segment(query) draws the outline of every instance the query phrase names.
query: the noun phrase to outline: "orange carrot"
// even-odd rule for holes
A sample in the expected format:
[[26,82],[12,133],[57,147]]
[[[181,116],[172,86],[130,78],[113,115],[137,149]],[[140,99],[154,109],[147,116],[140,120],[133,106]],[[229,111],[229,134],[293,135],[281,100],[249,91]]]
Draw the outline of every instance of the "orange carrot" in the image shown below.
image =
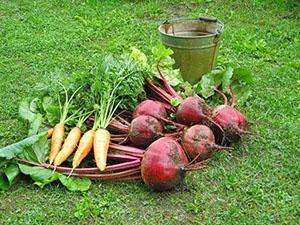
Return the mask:
[[94,155],[97,166],[100,170],[100,171],[104,171],[106,167],[107,155],[108,150],[111,136],[109,132],[105,129],[99,129],[95,132],[94,143]]
[[53,131],[51,141],[51,145],[49,157],[49,163],[52,164],[55,158],[59,152],[63,143],[64,137],[65,128],[63,123],[58,123],[53,129]]
[[64,139],[64,135],[65,129],[64,124],[68,121],[76,117],[76,114],[78,111],[74,113],[68,117],[68,111],[71,106],[71,102],[73,98],[80,88],[76,89],[74,93],[72,94],[70,98],[69,99],[68,93],[66,89],[63,85],[59,83],[63,88],[65,93],[65,102],[63,106],[62,106],[60,102],[60,98],[59,97],[60,113],[60,122],[54,127],[51,140],[51,145],[49,157],[48,157],[50,165],[53,163],[56,157],[61,149]]
[[95,132],[94,130],[90,130],[84,134],[81,139],[79,143],[78,149],[76,151],[74,156],[72,165],[74,169],[79,166],[81,162],[88,154],[91,150],[93,146],[93,143]]
[[62,164],[74,151],[76,148],[81,136],[81,129],[78,127],[74,127],[69,133],[65,141],[61,150],[57,155],[55,158],[54,162],[54,166],[58,166]]

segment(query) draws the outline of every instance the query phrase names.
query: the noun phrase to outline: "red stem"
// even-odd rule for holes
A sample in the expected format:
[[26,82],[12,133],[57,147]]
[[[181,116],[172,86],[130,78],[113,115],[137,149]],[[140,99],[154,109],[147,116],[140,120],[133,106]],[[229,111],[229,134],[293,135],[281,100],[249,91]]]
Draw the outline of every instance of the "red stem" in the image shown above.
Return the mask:
[[191,167],[185,168],[185,171],[189,171],[198,170],[202,170],[206,168],[205,166],[195,166]]
[[224,103],[222,104],[227,105],[228,105],[228,100],[225,94],[219,89],[220,87],[220,86],[215,90],[222,96]]
[[116,119],[117,117],[120,121],[128,126],[130,126],[130,123],[119,115],[116,115]]
[[129,127],[128,126],[121,123],[115,120],[114,120],[109,124],[109,128],[112,129],[114,129],[120,132],[122,132],[126,134],[128,134],[129,130]]
[[162,99],[157,99],[153,97],[148,97],[148,99],[160,102],[160,104],[161,104],[166,108],[164,109],[168,110],[172,112],[176,112],[176,111],[175,107],[170,104],[171,103],[166,103],[161,100]]
[[[95,180],[113,180],[126,177],[132,175],[140,174],[141,167],[140,169],[140,167],[136,167],[138,168],[135,168],[127,170],[120,172],[105,174],[80,174],[72,173],[71,176],[80,177],[84,177]],[[69,175],[68,173],[64,173],[62,174]]]
[[[59,172],[65,172],[69,173],[72,172],[80,174],[86,173],[90,173],[95,174],[100,173],[99,169],[97,167],[93,168],[79,168],[72,170],[72,168],[68,167],[63,167],[59,166],[55,167],[55,166],[45,163],[39,163],[26,160],[22,159],[18,159],[18,161],[32,165],[46,168],[55,170]],[[138,166],[140,166],[141,162],[140,159],[138,159],[128,162],[111,165],[107,166],[105,169],[106,172],[111,171],[122,170],[132,168]]]
[[230,94],[231,98],[231,107],[234,107],[235,105],[235,98],[232,87],[233,82],[232,81],[229,87]]
[[111,138],[122,138],[127,137],[127,134],[111,134]]
[[147,79],[145,80],[147,81],[145,81],[148,87],[155,93],[160,97],[166,101],[166,102],[170,102],[170,101],[173,97],[165,91],[162,89],[156,86],[151,80]]
[[121,154],[114,154],[110,153],[107,155],[108,159],[110,159],[118,161],[132,161],[140,158],[132,156]]
[[122,152],[125,154],[127,154],[141,158],[142,158],[145,151],[138,148],[127,146],[120,145],[112,143],[110,143],[109,148],[115,150]]
[[178,123],[174,122],[174,121],[163,118],[160,118],[160,120],[164,121],[166,123],[173,125],[182,129],[186,128],[188,126]]
[[181,101],[183,100],[182,98],[171,86],[161,72],[159,65],[161,60],[160,59],[157,63],[157,70],[163,82],[166,89],[169,93],[170,94],[174,97]]

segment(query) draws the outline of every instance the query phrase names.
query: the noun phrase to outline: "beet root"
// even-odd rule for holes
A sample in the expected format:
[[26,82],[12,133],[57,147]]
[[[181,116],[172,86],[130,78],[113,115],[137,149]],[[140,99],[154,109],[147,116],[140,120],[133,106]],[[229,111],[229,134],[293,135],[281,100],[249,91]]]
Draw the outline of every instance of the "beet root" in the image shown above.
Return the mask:
[[204,119],[211,115],[211,111],[210,107],[199,97],[197,96],[193,96],[187,98],[182,101],[178,108],[176,112],[176,121],[182,124],[189,125],[197,124],[201,122]]
[[220,105],[213,110],[212,120],[220,126],[221,126],[224,131],[225,138],[230,142],[238,142],[241,138],[243,134],[251,134],[253,133],[247,131],[248,129],[248,123],[245,116],[237,110],[234,108],[228,105]]
[[208,126],[202,125],[194,125],[185,131],[182,142],[183,147],[186,152],[189,156],[192,161],[200,161],[208,159],[211,155],[213,151],[223,149],[231,149],[229,148],[220,146],[215,144],[215,139],[214,135],[212,131]]
[[134,146],[144,148],[151,144],[153,141],[162,136],[163,128],[162,124],[155,118],[151,116],[143,115],[141,115],[132,120],[129,131],[129,137]]
[[152,189],[156,191],[161,191],[168,190],[172,188],[178,184],[183,181],[185,174],[185,168],[188,164],[188,160],[181,146],[178,142],[171,138],[167,137],[162,137],[151,144],[147,149],[142,160],[141,167],[142,178],[147,185]]
[[146,115],[151,116],[157,119],[166,118],[167,118],[167,113],[165,108],[164,105],[157,101],[150,100],[146,100],[142,102],[136,107],[136,108],[133,114],[133,118],[135,118],[141,115]]

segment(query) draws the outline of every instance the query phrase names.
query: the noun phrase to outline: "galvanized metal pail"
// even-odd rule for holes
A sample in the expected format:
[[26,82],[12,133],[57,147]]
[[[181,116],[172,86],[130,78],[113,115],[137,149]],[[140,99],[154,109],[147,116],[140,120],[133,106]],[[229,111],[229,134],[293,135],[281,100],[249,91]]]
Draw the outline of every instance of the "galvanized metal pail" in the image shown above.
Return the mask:
[[167,21],[158,28],[161,35],[161,40],[164,45],[172,49],[175,53],[171,56],[175,59],[175,68],[180,68],[183,79],[193,84],[197,82],[201,79],[202,75],[210,71],[215,67],[220,43],[220,37],[224,27],[223,23],[217,19],[212,17],[201,17],[198,19],[178,19],[170,21]]

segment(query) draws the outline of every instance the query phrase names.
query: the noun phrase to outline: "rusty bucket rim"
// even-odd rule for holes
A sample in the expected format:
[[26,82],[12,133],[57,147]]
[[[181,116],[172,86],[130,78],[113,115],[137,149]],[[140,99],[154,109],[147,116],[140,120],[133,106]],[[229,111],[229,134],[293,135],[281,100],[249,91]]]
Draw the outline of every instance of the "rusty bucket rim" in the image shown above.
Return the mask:
[[218,19],[216,17],[216,21],[214,21],[214,23],[218,23],[220,25],[220,29],[218,29],[216,33],[211,33],[207,35],[197,36],[175,36],[171,34],[169,34],[163,31],[163,26],[164,26],[169,23],[171,24],[177,22],[185,21],[187,22],[192,21],[194,22],[205,21],[200,19],[203,17],[198,17],[200,18],[176,18],[169,20],[167,20],[158,27],[158,30],[161,35],[167,36],[172,38],[183,39],[199,39],[211,37],[218,36],[224,31],[224,23]]

